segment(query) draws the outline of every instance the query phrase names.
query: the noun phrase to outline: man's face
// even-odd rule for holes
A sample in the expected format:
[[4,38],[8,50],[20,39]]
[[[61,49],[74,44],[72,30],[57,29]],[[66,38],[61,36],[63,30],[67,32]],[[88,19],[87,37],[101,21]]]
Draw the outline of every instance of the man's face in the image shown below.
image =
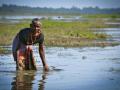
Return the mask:
[[31,27],[34,33],[40,33],[41,31],[41,25],[39,21],[35,21],[35,22],[31,24]]

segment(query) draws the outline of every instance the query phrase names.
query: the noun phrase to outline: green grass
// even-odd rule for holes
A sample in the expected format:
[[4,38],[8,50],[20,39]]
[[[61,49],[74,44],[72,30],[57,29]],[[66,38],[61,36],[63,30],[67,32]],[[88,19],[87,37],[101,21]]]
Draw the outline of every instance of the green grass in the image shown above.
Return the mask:
[[[49,46],[53,45],[52,46],[58,45],[56,46],[79,46],[87,44],[87,45],[91,44],[90,41],[96,39],[100,38],[104,39],[108,36],[107,35],[103,34],[95,34],[89,29],[92,28],[100,28],[105,27],[105,26],[102,20],[95,20],[94,22],[88,21],[82,22],[78,21],[68,22],[61,21],[45,20],[41,20],[42,24],[42,28],[45,36],[45,45]],[[19,31],[21,29],[26,27],[30,27],[29,26],[31,20],[22,20],[18,23],[0,23],[0,45],[11,45],[12,43],[12,41],[14,37]]]
[[[45,33],[45,42],[46,40],[45,44],[48,45],[54,45],[61,46],[59,45],[66,46],[78,46],[85,45],[87,41],[87,45],[88,45],[88,41],[93,40],[99,38],[105,39],[108,36],[104,34],[100,34],[98,35],[93,33],[90,29],[91,28],[101,28],[106,26],[104,24],[103,26],[103,21],[98,21],[100,22],[96,21],[92,22],[87,21],[89,22],[80,22],[76,21],[72,22],[54,21],[44,20],[43,22],[42,20],[44,35]],[[90,45],[90,42],[89,43]]]

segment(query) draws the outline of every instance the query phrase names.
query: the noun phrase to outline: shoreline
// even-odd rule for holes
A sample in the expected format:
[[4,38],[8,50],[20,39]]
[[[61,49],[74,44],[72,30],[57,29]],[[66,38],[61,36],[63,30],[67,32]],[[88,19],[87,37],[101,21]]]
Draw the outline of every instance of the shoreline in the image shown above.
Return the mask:
[[[79,48],[84,47],[106,47],[111,46],[111,47],[120,45],[120,43],[118,42],[109,42],[104,41],[100,42],[95,42],[97,43],[93,42],[95,43],[87,42],[85,43],[84,41],[84,44],[78,45],[79,44],[73,45],[75,44],[71,45],[66,45],[68,44],[64,45],[59,45],[61,44],[57,45],[53,45],[55,44],[49,45],[45,45],[45,47],[58,47],[71,48],[76,48],[81,47]],[[12,51],[7,49],[7,46],[13,47],[10,45],[0,45],[1,46],[0,49],[0,54],[8,54],[12,52]],[[33,46],[39,46],[37,44]],[[90,44],[87,44],[88,43]],[[3,48],[3,46],[4,46],[4,47]]]
[[[113,39],[115,38],[111,36],[113,35],[106,34],[106,32],[102,31],[104,33],[99,33],[100,30],[104,28],[113,28],[111,27],[119,28],[118,24],[117,26],[106,24],[106,22],[111,22],[111,20],[106,18],[107,19],[104,19],[98,18],[93,15],[96,18],[92,18],[92,20],[91,22],[91,18],[87,18],[87,20],[83,21],[80,20],[76,21],[67,22],[60,20],[44,19],[40,20],[43,26],[42,27],[45,38],[45,46],[66,47],[93,47],[97,46],[101,47],[112,46],[120,45],[120,42]],[[5,23],[6,22],[0,23],[0,45],[3,46],[11,45],[12,41],[14,37],[20,30],[21,29],[25,27],[29,27],[29,22],[30,24],[31,19],[26,20],[27,19],[23,20],[19,20],[19,22],[15,23],[9,23],[11,22]],[[115,18],[113,19],[113,18],[111,19],[115,22],[120,22],[120,21]],[[2,48],[0,48],[0,53],[4,52],[4,49]],[[95,29],[94,31],[92,30]],[[95,33],[96,32],[98,33]],[[109,39],[110,38],[112,39]],[[108,39],[110,40],[107,40]],[[111,40],[113,41],[110,41]]]

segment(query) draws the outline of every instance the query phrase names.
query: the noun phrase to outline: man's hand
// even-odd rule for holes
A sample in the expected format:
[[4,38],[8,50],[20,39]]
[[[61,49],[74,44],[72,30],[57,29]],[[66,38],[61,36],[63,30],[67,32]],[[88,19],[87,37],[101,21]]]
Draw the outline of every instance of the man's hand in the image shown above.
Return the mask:
[[43,43],[41,46],[39,43],[39,52],[42,62],[43,66],[45,71],[49,71],[49,69],[45,59],[45,52],[43,47]]
[[49,71],[48,65],[45,65],[44,68],[45,71]]

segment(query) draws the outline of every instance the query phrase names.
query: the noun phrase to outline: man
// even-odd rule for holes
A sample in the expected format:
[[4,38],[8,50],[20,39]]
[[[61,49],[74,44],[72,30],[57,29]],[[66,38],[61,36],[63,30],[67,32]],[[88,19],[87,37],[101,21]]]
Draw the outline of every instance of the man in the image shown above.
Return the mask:
[[43,42],[44,40],[44,36],[41,29],[41,23],[40,23],[38,18],[34,18],[36,19],[33,19],[30,25],[30,28],[25,28],[20,31],[15,37],[13,41],[12,49],[13,53],[14,60],[16,63],[16,69],[19,70],[35,70],[37,69],[35,63],[33,55],[32,46],[34,44],[39,43],[39,54],[41,58],[43,66],[46,71],[50,70],[49,69],[45,59],[45,55]]

